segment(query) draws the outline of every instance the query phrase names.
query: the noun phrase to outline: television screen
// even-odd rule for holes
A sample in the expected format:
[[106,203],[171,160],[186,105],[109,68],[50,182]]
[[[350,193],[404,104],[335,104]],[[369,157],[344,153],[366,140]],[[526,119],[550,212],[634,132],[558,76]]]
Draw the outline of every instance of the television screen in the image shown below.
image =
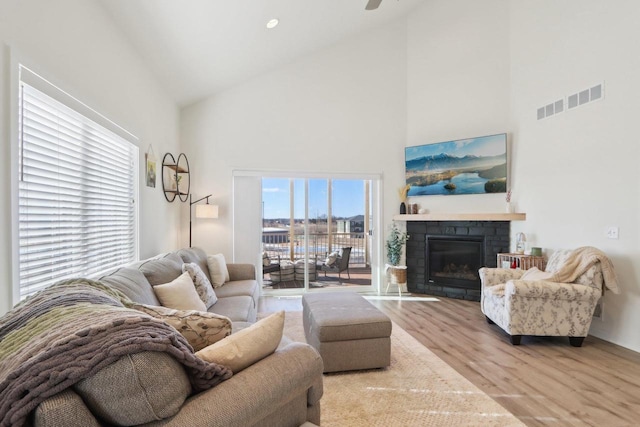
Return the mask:
[[507,134],[494,135],[436,143],[405,148],[406,183],[410,186],[408,196],[501,193],[507,192]]

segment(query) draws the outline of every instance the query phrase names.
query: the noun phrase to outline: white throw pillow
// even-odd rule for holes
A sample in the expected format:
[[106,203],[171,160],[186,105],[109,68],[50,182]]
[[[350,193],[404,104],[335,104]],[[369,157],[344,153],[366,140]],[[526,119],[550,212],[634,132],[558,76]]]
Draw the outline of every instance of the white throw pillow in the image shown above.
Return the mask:
[[217,254],[213,255],[207,255],[207,262],[212,283],[214,288],[222,286],[226,282],[230,280],[229,273],[227,268],[225,259],[223,254]]
[[282,339],[285,315],[284,311],[280,311],[245,328],[195,353],[199,357],[205,361],[212,362],[228,367],[236,374],[242,370],[273,353]]
[[332,266],[336,261],[339,255],[338,252],[331,252],[327,258],[326,257],[325,264],[327,266]]
[[208,311],[205,305],[201,300],[196,290],[193,282],[188,272],[185,272],[171,282],[164,284],[154,286],[153,288],[156,295],[163,306],[180,310],[189,310]]

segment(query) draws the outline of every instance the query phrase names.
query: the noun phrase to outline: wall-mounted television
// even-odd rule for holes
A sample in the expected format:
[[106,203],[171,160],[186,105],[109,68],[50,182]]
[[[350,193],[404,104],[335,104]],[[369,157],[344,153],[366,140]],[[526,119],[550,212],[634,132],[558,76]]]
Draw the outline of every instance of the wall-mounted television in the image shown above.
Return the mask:
[[507,133],[435,143],[405,148],[405,159],[406,183],[410,185],[408,196],[433,195],[449,195],[472,194],[503,193],[507,192],[507,177],[508,173],[507,152]]

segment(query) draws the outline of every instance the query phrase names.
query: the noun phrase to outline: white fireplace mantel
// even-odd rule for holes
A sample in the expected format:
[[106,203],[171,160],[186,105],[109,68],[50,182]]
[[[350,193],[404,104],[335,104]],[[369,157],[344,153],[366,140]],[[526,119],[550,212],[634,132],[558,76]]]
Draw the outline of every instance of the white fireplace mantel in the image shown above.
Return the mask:
[[399,214],[393,216],[393,220],[398,221],[522,221],[526,220],[526,213],[430,213],[426,214]]

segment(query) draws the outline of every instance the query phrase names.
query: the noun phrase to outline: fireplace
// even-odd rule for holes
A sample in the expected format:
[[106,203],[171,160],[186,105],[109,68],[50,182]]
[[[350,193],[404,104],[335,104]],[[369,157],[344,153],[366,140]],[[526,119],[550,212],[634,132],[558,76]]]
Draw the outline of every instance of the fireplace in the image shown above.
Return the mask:
[[478,271],[484,264],[484,236],[467,236],[463,237],[447,236],[438,236],[426,235],[426,275],[428,283],[432,284],[458,287],[476,290],[480,289],[480,281]]
[[407,231],[410,237],[407,243],[407,284],[409,292],[479,301],[481,296],[480,283],[477,271],[481,266],[496,267],[497,254],[509,252],[510,221],[443,221],[407,221]]

